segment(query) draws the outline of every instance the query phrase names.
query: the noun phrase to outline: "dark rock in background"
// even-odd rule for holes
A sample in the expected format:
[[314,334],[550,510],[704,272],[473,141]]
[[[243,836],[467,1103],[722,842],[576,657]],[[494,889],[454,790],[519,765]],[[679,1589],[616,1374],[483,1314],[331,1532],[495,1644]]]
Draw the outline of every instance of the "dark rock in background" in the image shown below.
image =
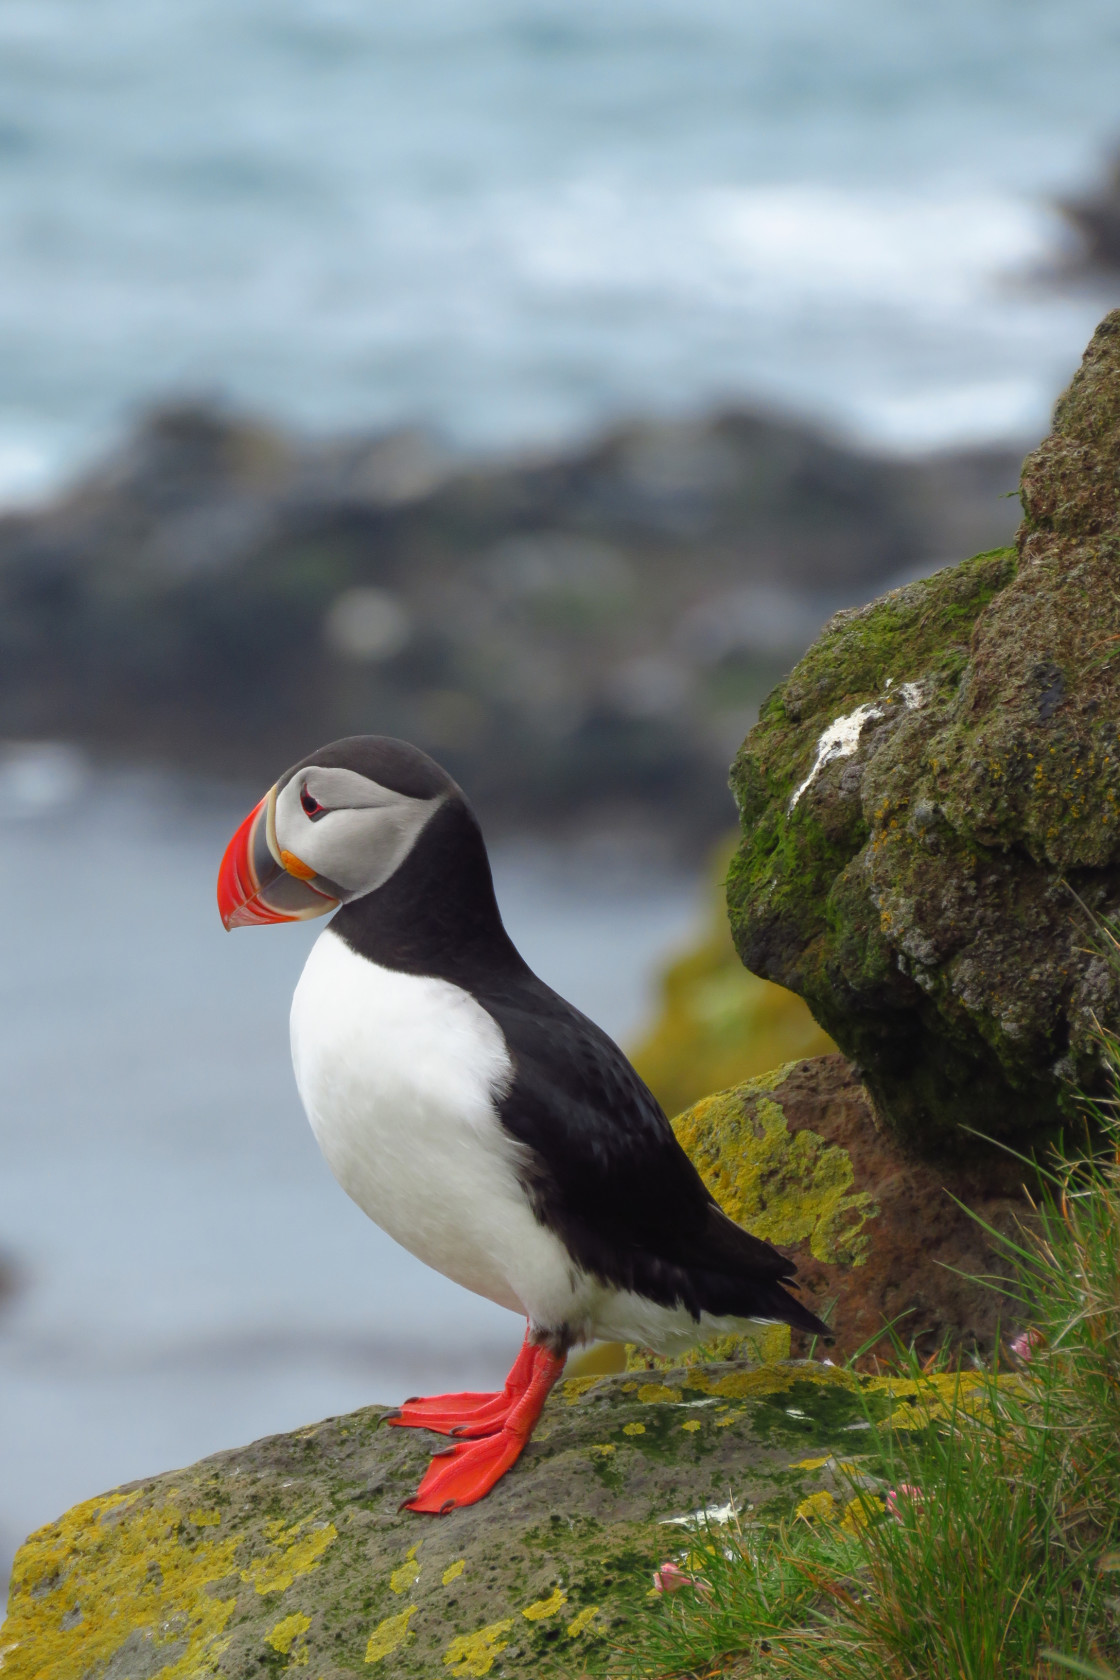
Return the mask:
[[959,552],[1010,537],[1017,454],[1001,450],[911,463],[874,460],[787,422],[737,412],[688,423],[632,424],[570,454],[473,466],[450,462],[420,433],[312,445],[203,408],[175,407],[151,415],[116,456],[51,507],[0,519],[0,705],[8,738],[67,738],[132,756],[267,780],[323,740],[354,731],[404,735],[434,752],[460,777],[491,820],[531,825],[590,813],[658,820],[694,841],[720,832],[730,818],[723,767],[767,690],[832,611]]
[[1099,276],[1120,274],[1120,155],[1114,155],[1107,168],[1103,181],[1096,190],[1079,198],[1059,200],[1057,206],[1079,236],[1080,249],[1068,265],[1069,269]]
[[1019,547],[986,555],[889,594],[859,611],[840,613],[766,704],[735,765],[744,836],[728,885],[736,944],[747,967],[804,995],[817,1019],[859,1067],[883,1119],[909,1147],[931,1154],[976,1150],[969,1128],[1029,1150],[1076,1109],[1070,1091],[1098,1080],[1097,1020],[1116,1021],[1114,972],[1094,948],[1085,910],[1111,915],[1120,910],[1120,464],[1120,311],[1099,327],[1073,384],[1057,405],[1053,433],[1024,464]]
[[0,1250],[0,1309],[4,1308],[18,1292],[23,1281],[21,1269],[13,1257]]

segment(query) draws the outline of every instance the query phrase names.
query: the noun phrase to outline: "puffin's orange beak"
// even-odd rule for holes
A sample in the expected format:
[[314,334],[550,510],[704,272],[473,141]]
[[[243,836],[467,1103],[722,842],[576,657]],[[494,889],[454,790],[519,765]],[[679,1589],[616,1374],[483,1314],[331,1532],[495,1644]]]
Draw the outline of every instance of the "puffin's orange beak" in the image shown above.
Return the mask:
[[224,854],[219,871],[217,889],[218,908],[225,928],[311,919],[334,910],[341,901],[293,854],[279,852],[275,836],[275,806],[277,790],[274,786],[238,827]]

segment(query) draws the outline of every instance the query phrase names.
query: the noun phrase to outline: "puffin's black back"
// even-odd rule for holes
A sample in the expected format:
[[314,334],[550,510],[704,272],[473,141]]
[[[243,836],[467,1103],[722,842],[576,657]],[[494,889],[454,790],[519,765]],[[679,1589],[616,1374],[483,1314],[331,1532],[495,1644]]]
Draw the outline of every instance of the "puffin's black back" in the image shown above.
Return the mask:
[[331,927],[358,954],[386,968],[446,980],[470,992],[499,1025],[511,1054],[515,1078],[497,1105],[502,1124],[530,1153],[524,1182],[539,1220],[558,1235],[579,1265],[608,1285],[635,1291],[664,1306],[683,1304],[690,1312],[785,1321],[813,1333],[828,1335],[825,1325],[780,1287],[796,1270],[783,1256],[733,1223],[718,1207],[678,1142],[661,1107],[615,1044],[603,1031],[544,984],[520,957],[502,924],[483,838],[471,809],[457,788],[430,819],[404,863],[382,887],[341,907]]

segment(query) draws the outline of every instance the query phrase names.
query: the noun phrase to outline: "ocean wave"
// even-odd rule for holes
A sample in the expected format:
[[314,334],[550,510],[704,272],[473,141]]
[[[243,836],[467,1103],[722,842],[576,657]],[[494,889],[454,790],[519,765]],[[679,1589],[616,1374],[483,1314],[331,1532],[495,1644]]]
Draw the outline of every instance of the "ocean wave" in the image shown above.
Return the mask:
[[129,410],[172,392],[211,393],[320,429],[426,420],[470,448],[557,441],[634,411],[683,412],[722,402],[770,401],[902,449],[1037,431],[1104,304],[1100,296],[1059,296],[1023,279],[1060,259],[1067,236],[1044,199],[1086,169],[1111,130],[1120,35],[1103,0],[1071,0],[1057,25],[999,0],[983,15],[954,0],[903,18],[882,0],[856,0],[840,14],[809,0],[783,8],[679,1],[556,10],[543,0],[428,0],[404,14],[332,0],[223,8],[193,0],[156,15],[132,0],[104,0],[94,31],[76,0],[13,0],[0,17],[0,343],[7,378],[0,413],[0,500],[36,496],[90,454]]

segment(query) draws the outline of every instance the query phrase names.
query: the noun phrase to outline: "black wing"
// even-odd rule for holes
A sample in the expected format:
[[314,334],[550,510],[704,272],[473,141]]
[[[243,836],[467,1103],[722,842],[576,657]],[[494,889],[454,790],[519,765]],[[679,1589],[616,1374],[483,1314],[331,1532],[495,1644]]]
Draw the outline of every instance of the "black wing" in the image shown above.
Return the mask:
[[720,1210],[676,1138],[664,1112],[617,1046],[597,1026],[528,974],[518,984],[481,1000],[504,1034],[515,1068],[513,1084],[498,1107],[503,1125],[531,1153],[526,1182],[538,1218],[559,1236],[580,1266],[607,1284],[635,1291],[665,1306],[683,1304],[697,1319],[701,1313],[782,1320],[814,1333],[828,1334],[824,1325],[780,1286],[794,1276],[795,1266],[768,1244],[744,1231]]

